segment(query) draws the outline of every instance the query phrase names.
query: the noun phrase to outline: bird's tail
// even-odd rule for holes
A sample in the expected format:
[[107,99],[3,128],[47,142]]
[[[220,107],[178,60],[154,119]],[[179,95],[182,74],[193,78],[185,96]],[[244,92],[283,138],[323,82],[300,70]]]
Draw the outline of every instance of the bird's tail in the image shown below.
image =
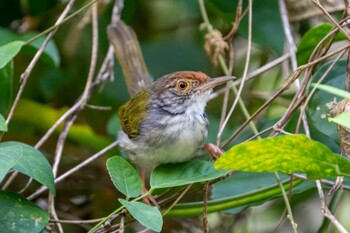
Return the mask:
[[123,21],[120,20],[115,23],[108,26],[107,30],[109,39],[114,48],[116,56],[121,66],[122,70],[128,90],[129,94],[133,96],[143,89],[148,87],[152,82],[152,78],[148,71],[148,70],[144,61],[142,53],[136,34],[132,28],[126,25]]

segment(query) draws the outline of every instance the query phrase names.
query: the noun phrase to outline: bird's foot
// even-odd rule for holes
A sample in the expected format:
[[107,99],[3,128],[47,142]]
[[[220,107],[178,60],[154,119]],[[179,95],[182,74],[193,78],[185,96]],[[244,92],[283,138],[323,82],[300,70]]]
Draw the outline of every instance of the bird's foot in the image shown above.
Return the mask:
[[210,143],[204,145],[205,149],[209,150],[208,151],[214,159],[215,160],[219,158],[224,152],[222,149],[215,145]]

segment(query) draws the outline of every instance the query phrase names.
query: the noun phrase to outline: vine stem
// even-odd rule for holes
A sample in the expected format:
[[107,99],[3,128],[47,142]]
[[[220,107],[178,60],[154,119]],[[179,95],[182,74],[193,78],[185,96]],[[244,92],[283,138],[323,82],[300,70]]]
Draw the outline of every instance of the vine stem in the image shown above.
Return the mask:
[[297,233],[297,225],[294,220],[294,218],[292,212],[291,206],[286,192],[284,188],[282,183],[281,182],[280,177],[278,173],[279,172],[274,172],[276,179],[277,182],[279,186],[282,193],[282,196],[284,200],[286,206],[287,212],[288,213],[287,218],[290,220],[294,233]]

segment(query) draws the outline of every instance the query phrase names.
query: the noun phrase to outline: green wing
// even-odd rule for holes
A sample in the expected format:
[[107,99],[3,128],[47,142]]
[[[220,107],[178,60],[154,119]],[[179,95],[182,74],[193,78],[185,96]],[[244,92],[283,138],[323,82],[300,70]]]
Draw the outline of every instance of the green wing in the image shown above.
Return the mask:
[[131,139],[134,138],[140,134],[140,125],[146,116],[149,107],[150,95],[148,92],[144,90],[140,92],[127,102],[121,106],[118,110],[118,115],[122,129]]

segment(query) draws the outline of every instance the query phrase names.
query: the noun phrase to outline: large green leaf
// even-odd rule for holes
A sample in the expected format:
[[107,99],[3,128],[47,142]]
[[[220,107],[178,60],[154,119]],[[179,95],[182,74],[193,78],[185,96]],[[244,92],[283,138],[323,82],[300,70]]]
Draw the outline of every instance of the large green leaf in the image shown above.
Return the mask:
[[0,191],[0,232],[13,233],[27,233],[29,232],[34,233],[38,233],[42,231],[45,226],[48,222],[50,218],[49,214],[44,210],[40,208],[20,195],[14,192],[6,191]]
[[[313,51],[319,42],[330,32],[333,27],[334,26],[328,23],[324,23],[319,25],[318,25],[306,32],[302,38],[301,39],[297,47],[297,57],[298,65],[302,65],[307,63]],[[342,34],[341,33],[336,35],[335,41],[345,40],[347,38]]]
[[17,142],[2,142],[0,145],[0,157],[4,157],[2,161],[8,161],[7,164],[12,163],[8,159],[9,156],[14,158],[16,161],[12,168],[31,177],[35,180],[44,185],[47,186],[51,193],[55,194],[55,188],[54,179],[51,167],[49,163],[43,154],[38,150],[33,147],[23,143]]
[[[340,101],[342,98],[334,94],[325,91],[320,89],[321,87],[316,89],[311,98],[307,110],[310,117],[311,122],[317,130],[321,132],[329,138],[335,142],[339,143],[339,137],[336,125],[327,121],[327,119],[330,115],[331,106]],[[335,63],[333,67],[324,79],[322,83],[328,86],[335,87],[341,89],[345,89],[345,85],[346,61],[342,60]],[[312,78],[312,83],[316,83],[325,73],[328,68],[331,65],[332,61],[330,61],[318,68],[316,72]],[[310,93],[313,88],[310,84],[308,92]]]
[[151,188],[165,188],[185,185],[193,183],[206,181],[218,178],[228,173],[229,171],[221,171],[214,169],[212,162],[201,160],[194,160],[186,163],[176,164],[164,164],[160,165],[153,170],[151,174]]
[[0,69],[4,68],[19,52],[24,44],[24,42],[22,41],[15,41],[11,42],[1,46],[0,49]]
[[139,223],[148,228],[157,232],[161,231],[163,225],[163,221],[162,216],[160,212],[157,207],[150,206],[140,202],[129,202],[123,199],[118,199],[122,205],[126,207],[126,208],[129,212]]
[[0,131],[5,132],[7,132],[7,126],[5,118],[0,114]]
[[334,154],[329,148],[318,142],[310,139],[303,135],[285,135],[272,138],[262,139],[243,143],[233,147],[219,158],[215,163],[215,168],[220,169],[229,169],[250,172],[274,172],[279,171],[286,174],[290,174],[296,172],[304,172],[309,179],[319,179],[331,176],[350,176],[350,162],[342,156]]
[[[247,207],[259,205],[274,198],[281,197],[282,195],[274,173],[265,173],[243,172],[238,171],[233,173],[233,175],[212,185],[213,189],[212,202],[208,205],[212,206],[215,204],[220,203],[223,205],[227,204],[227,207],[234,204],[234,199],[236,202],[236,206],[225,211],[225,213],[235,214],[240,212]],[[293,189],[292,187],[293,194],[301,193],[313,187],[314,187],[314,182],[303,181],[297,179],[293,179]],[[285,186],[287,191],[290,189],[290,176],[282,174],[280,174],[281,181]]]
[[13,69],[13,62],[12,60],[6,64],[1,70],[0,68],[0,114],[1,114],[5,115],[11,101],[12,93],[12,89]]
[[128,198],[132,197],[136,197],[140,195],[142,190],[142,182],[140,176],[132,165],[120,156],[115,156],[107,159],[107,168],[113,182],[116,188]]
[[[264,1],[254,1],[252,6],[253,10],[252,17],[252,38],[253,42],[258,44],[263,47],[273,49],[276,54],[282,55],[283,53],[284,39],[285,37],[279,11],[278,10],[278,1],[272,0],[266,0]],[[247,16],[242,19],[239,27],[238,32],[246,38],[248,38],[249,29],[248,28],[248,18]],[[232,4],[236,4],[237,1],[232,1]]]

